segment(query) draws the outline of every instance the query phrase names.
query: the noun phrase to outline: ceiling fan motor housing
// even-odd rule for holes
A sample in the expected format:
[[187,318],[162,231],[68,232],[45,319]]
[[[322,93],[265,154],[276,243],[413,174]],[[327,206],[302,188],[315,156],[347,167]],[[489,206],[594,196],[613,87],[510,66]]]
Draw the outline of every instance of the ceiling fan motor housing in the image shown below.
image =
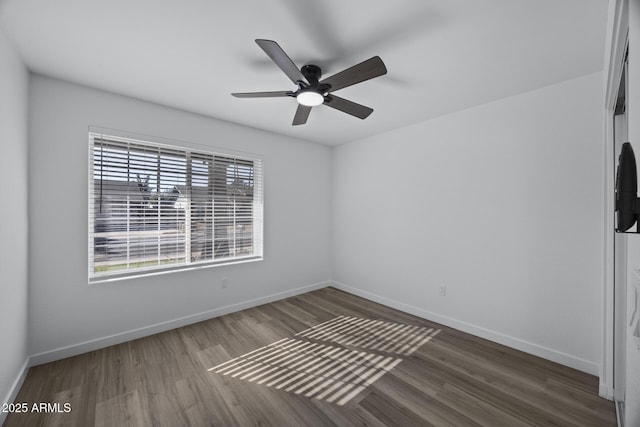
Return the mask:
[[312,64],[308,64],[310,65],[305,65],[301,67],[301,72],[307,79],[311,86],[317,86],[322,75],[320,67]]

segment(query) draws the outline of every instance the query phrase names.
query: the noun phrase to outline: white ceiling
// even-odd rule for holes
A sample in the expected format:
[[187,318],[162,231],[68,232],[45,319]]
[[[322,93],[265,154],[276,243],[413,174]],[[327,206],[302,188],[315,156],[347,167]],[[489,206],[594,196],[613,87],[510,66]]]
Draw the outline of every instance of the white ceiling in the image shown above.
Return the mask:
[[[312,0],[0,0],[0,23],[31,71],[273,132],[330,145],[336,145],[540,87],[602,70],[608,0]],[[292,98],[234,99],[229,93],[296,89],[291,82],[253,41],[258,37],[277,41],[298,66],[311,63],[321,66],[325,77],[378,54],[385,61],[389,74],[336,92],[340,96],[368,106],[376,111],[363,121],[324,106],[314,107],[306,126],[290,126],[297,104]]]

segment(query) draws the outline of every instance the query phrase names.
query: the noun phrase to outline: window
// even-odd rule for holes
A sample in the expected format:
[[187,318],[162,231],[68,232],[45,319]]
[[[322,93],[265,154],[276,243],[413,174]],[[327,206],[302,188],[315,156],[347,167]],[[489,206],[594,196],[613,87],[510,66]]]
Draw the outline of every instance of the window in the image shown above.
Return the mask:
[[156,272],[243,261],[262,259],[262,163],[261,158],[200,151],[90,132],[89,211],[89,281],[93,282]]

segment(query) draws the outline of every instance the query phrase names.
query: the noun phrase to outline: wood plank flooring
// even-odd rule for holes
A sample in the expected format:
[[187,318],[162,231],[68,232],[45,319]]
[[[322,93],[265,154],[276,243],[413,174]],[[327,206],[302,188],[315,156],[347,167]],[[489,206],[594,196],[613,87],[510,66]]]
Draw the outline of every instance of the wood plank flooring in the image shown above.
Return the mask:
[[71,404],[70,413],[33,412],[9,414],[3,426],[337,426],[616,426],[614,403],[598,397],[598,378],[360,298],[332,288],[324,289],[51,363],[31,368],[15,402]]

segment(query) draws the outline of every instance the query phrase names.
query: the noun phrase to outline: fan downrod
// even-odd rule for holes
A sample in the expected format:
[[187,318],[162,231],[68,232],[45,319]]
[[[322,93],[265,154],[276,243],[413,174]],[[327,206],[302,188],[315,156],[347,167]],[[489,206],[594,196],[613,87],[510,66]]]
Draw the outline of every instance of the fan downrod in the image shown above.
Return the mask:
[[317,86],[322,75],[321,68],[318,66],[312,64],[308,64],[301,67],[301,72],[307,79],[312,86]]

